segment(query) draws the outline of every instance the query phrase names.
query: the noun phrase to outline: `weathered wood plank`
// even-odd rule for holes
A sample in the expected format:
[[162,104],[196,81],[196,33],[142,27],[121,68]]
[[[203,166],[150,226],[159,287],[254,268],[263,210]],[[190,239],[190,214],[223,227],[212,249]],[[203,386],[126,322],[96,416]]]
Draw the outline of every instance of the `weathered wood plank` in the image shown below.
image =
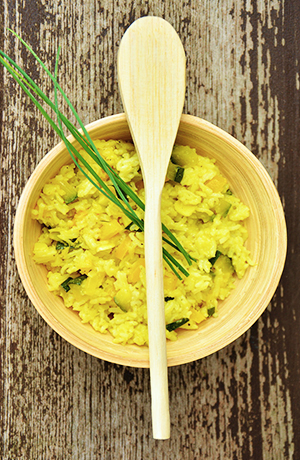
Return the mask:
[[83,2],[44,0],[5,0],[0,6],[0,45],[30,71],[46,91],[51,92],[51,86],[28,56],[4,28],[9,27],[22,34],[52,69],[58,44],[62,45],[60,82],[70,96],[85,123],[122,110],[116,78],[116,57],[118,44],[127,27],[138,17],[148,14],[162,16],[171,22],[181,36],[187,55],[187,86],[185,112],[205,118],[234,135],[255,153],[265,166],[278,187],[285,206],[289,235],[289,253],[284,276],[271,305],[251,330],[225,349],[200,361],[169,369],[172,438],[161,443],[151,439],[151,426],[148,371],[123,367],[100,361],[72,347],[48,327],[29,302],[20,282],[15,266],[12,245],[13,218],[22,188],[37,163],[57,140],[45,122],[7,75],[0,68],[1,148],[1,244],[0,256],[1,278],[0,342],[1,374],[0,398],[2,433],[2,459],[131,459],[262,459],[267,460],[300,458],[298,386],[299,382],[299,296],[297,264],[299,256],[299,121],[299,34],[300,6],[298,1],[282,2],[278,0],[251,1],[239,0],[181,2],[177,0],[140,2],[120,0],[87,0]]

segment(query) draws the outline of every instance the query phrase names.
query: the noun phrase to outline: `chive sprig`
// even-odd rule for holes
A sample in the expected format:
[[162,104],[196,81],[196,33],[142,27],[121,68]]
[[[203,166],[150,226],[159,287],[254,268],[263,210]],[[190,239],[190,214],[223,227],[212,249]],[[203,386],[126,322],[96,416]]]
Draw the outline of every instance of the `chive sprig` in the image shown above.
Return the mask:
[[[121,209],[124,214],[141,230],[144,231],[144,224],[143,220],[139,218],[129,202],[128,198],[132,200],[136,205],[144,211],[146,206],[132,189],[101,156],[89,134],[82,122],[77,112],[58,82],[58,68],[59,56],[61,47],[59,47],[56,55],[54,76],[30,46],[15,32],[8,29],[29,51],[40,65],[53,82],[54,88],[54,102],[52,102],[27,73],[12,59],[0,49],[0,61],[10,74],[23,90],[35,105],[65,144],[68,151],[74,163],[82,172],[87,179],[105,196]],[[102,168],[108,176],[116,192],[116,196],[105,182],[99,176],[90,164],[66,137],[63,126],[65,127],[94,162]],[[162,230],[166,236],[163,236],[163,241],[182,254],[190,266],[195,259],[190,256],[170,230],[162,223]],[[178,278],[181,280],[182,278],[178,271],[182,272],[185,276],[189,276],[188,271],[163,246],[163,258]],[[79,125],[82,130],[77,129],[73,123],[59,110],[58,99],[58,92],[63,97]],[[37,98],[38,97],[55,112],[57,123],[50,117]]]

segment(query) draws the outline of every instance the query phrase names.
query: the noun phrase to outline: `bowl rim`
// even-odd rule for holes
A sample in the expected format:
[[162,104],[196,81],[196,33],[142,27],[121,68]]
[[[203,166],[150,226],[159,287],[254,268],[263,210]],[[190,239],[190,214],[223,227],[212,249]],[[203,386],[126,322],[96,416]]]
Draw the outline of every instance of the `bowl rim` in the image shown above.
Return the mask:
[[[273,288],[265,297],[259,309],[255,310],[249,321],[245,321],[225,338],[219,340],[204,353],[202,349],[184,354],[168,362],[169,367],[183,364],[200,359],[218,351],[230,344],[247,331],[256,321],[267,307],[277,288],[284,268],[287,249],[287,231],[284,213],[279,194],[270,176],[262,164],[247,147],[228,133],[220,128],[204,119],[183,113],[181,123],[201,128],[213,134],[238,149],[240,153],[250,161],[258,171],[259,175],[272,191],[272,199],[276,215],[281,239],[280,256],[273,279]],[[13,243],[16,263],[22,283],[29,298],[38,312],[51,328],[67,341],[81,350],[96,357],[113,363],[135,367],[149,367],[149,361],[136,362],[131,360],[129,356],[117,357],[112,361],[110,354],[105,351],[91,345],[76,336],[62,324],[53,317],[52,313],[40,308],[37,295],[31,285],[29,271],[26,265],[23,247],[23,238],[22,231],[24,220],[23,209],[30,195],[31,184],[33,184],[46,163],[67,148],[62,140],[50,150],[42,159],[35,168],[24,188],[19,201],[15,217]],[[96,120],[85,126],[88,132],[114,122],[126,122],[126,117],[123,112]],[[74,136],[67,136],[70,143],[75,141]],[[277,254],[280,248],[277,247]]]

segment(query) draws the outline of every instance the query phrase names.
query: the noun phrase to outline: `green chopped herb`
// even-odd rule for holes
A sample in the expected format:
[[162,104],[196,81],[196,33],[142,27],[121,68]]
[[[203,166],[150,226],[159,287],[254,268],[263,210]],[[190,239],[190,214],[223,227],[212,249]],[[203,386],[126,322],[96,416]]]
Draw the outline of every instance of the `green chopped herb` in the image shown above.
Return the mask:
[[211,317],[215,312],[215,307],[211,307],[213,308],[209,308],[207,311],[209,317]]
[[214,257],[210,259],[209,258],[209,262],[211,263],[212,267],[218,259],[222,254],[219,250],[217,250]]
[[61,285],[61,286],[67,293],[70,289],[69,284],[72,279],[73,279],[72,277],[68,277]]
[[70,289],[70,284],[81,285],[83,281],[83,280],[87,278],[87,275],[83,274],[85,275],[81,275],[75,278],[70,277],[65,280],[61,285],[61,286],[67,293]]
[[226,192],[227,195],[233,195],[233,193],[229,188]]
[[[71,249],[75,249],[75,246],[70,245],[66,242],[62,241],[58,241],[56,245],[56,250],[60,251],[61,250],[66,249],[64,248],[69,247]],[[73,238],[75,239],[70,239],[71,242],[76,242],[77,238]]]
[[180,167],[178,167],[176,173],[174,180],[176,182],[180,183],[183,177],[184,173],[184,168]]
[[167,296],[164,298],[165,302],[167,302],[171,300],[174,300],[174,297]]
[[69,247],[69,244],[65,242],[62,242],[58,241],[56,245],[56,250],[60,251],[61,250],[66,249],[64,248]]
[[180,183],[183,177],[184,173],[184,168],[180,166],[175,164],[171,161],[170,161],[167,172],[167,178],[174,181],[178,183]]
[[167,325],[166,324],[166,328],[169,332],[173,331],[178,328],[182,326],[190,320],[187,318],[183,318],[181,319],[176,321]]

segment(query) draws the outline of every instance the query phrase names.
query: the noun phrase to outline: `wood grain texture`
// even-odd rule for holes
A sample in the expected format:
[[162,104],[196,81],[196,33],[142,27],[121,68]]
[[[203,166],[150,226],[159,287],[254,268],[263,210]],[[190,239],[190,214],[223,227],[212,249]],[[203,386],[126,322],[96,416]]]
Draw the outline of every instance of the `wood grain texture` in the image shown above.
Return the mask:
[[182,39],[187,57],[187,91],[184,111],[207,119],[237,137],[263,162],[277,186],[283,201],[287,218],[289,246],[286,268],[279,287],[268,309],[250,330],[228,347],[200,361],[169,369],[170,406],[172,423],[170,440],[162,442],[151,439],[151,422],[148,371],[108,364],[79,351],[62,339],[47,326],[30,303],[22,287],[16,270],[12,245],[12,234],[15,211],[21,191],[36,164],[57,141],[49,127],[8,76],[0,69],[1,137],[1,240],[0,244],[1,294],[0,328],[1,378],[0,392],[1,422],[0,451],[3,459],[60,459],[67,460],[118,459],[236,459],[275,460],[300,458],[299,351],[300,301],[298,265],[300,248],[299,209],[299,125],[300,5],[298,0],[228,0],[213,2],[198,0],[183,2],[176,0],[138,2],[131,0],[63,0],[4,0],[0,5],[0,46],[33,74],[44,90],[52,91],[50,83],[36,67],[33,61],[5,29],[10,27],[27,39],[52,70],[58,43],[62,45],[60,82],[70,96],[84,122],[122,111],[116,76],[116,56],[119,42],[127,27],[138,17],[149,14],[164,17],[173,25]]

